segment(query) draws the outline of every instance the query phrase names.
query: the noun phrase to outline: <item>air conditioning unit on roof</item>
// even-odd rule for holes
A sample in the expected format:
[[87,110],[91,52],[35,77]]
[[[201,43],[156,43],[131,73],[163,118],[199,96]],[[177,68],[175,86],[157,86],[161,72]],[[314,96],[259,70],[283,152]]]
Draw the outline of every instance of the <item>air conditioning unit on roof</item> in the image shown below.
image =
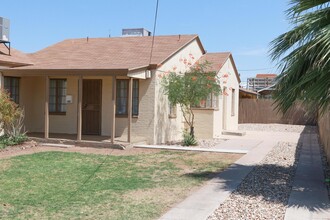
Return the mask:
[[9,35],[10,27],[10,23],[9,19],[8,19],[1,17],[0,18],[0,41],[9,42]]

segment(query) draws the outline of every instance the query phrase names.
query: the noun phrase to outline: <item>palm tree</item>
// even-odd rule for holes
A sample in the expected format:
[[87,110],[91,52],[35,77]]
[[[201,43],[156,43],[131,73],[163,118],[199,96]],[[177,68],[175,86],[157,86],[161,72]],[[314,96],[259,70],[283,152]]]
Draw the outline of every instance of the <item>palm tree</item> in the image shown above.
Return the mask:
[[330,105],[330,0],[290,0],[290,8],[286,11],[288,18],[293,26],[291,30],[279,36],[271,42],[271,48],[270,53],[273,61],[279,61],[278,65],[281,70],[278,80],[276,91],[274,95],[275,99],[276,107],[285,113],[295,102],[299,100],[324,112]]

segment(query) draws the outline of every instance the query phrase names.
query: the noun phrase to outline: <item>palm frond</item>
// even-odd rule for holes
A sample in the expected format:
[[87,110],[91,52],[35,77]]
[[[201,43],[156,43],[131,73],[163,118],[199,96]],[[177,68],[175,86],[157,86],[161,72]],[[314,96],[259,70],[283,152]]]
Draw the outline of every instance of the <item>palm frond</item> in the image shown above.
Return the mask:
[[278,65],[282,70],[278,80],[277,90],[275,94],[276,107],[284,112],[288,110],[297,100],[307,103],[315,103],[323,112],[330,104],[330,99],[329,95],[330,91],[330,1],[318,0],[311,1],[309,0],[291,0],[292,7],[287,12],[290,20],[295,25],[293,29],[279,36],[271,42],[270,58],[274,61],[278,61]]

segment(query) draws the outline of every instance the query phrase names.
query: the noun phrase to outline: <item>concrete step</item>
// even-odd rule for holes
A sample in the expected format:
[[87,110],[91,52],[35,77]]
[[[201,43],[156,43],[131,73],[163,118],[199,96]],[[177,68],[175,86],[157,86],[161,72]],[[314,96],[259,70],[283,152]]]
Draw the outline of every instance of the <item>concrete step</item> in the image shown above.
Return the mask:
[[236,131],[227,130],[226,131],[222,131],[222,135],[226,135],[241,136],[245,136],[246,134],[246,132],[245,131],[241,131],[235,130]]

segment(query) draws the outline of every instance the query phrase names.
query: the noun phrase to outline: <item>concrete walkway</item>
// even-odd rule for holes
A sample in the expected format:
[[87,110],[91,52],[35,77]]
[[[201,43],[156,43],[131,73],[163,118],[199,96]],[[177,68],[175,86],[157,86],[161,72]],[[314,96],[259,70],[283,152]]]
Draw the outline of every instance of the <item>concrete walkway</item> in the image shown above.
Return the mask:
[[223,172],[218,175],[199,190],[174,207],[162,216],[159,220],[200,220],[207,219],[230,195],[232,191],[236,189],[244,178],[250,173],[254,166],[263,160],[263,159],[279,141],[287,141],[295,143],[299,141],[303,141],[303,148],[300,156],[293,187],[286,213],[285,219],[330,219],[329,201],[327,195],[326,185],[325,187],[321,161],[317,138],[317,134],[306,134],[300,136],[300,133],[277,132],[260,132],[254,131],[252,132],[247,132],[247,136],[239,137],[228,136],[224,138],[231,138],[236,141],[235,150],[239,150],[239,146],[244,149],[244,143],[254,143],[255,145],[249,147],[248,153],[238,160]]
[[141,144],[137,145],[134,145],[135,148],[139,148],[158,149],[171,150],[190,151],[208,152],[225,153],[233,153],[244,154],[248,153],[248,150],[242,149],[224,149],[208,148],[190,147],[177,146],[173,145],[169,146],[165,145],[148,145]]
[[325,184],[321,158],[317,134],[302,134],[302,149],[300,155],[292,190],[289,200],[287,210],[285,216],[285,220],[299,220],[304,219],[308,220],[317,219],[330,219],[330,206],[327,189]]
[[253,168],[253,166],[257,164],[261,161],[277,142],[269,140],[270,141],[264,141],[258,144],[249,152],[238,160],[223,172],[222,172],[210,181],[198,191],[187,198],[161,217],[160,220],[198,220],[205,219],[212,214],[219,205],[229,197],[231,192],[236,189],[241,182]]
[[136,148],[140,148],[159,149],[172,150],[193,151],[209,152],[226,153],[232,153],[245,154],[252,150],[255,147],[261,143],[263,141],[257,140],[247,140],[243,141],[238,139],[231,139],[223,142],[212,148],[187,147],[185,147],[177,145],[157,145],[135,144],[134,147]]

